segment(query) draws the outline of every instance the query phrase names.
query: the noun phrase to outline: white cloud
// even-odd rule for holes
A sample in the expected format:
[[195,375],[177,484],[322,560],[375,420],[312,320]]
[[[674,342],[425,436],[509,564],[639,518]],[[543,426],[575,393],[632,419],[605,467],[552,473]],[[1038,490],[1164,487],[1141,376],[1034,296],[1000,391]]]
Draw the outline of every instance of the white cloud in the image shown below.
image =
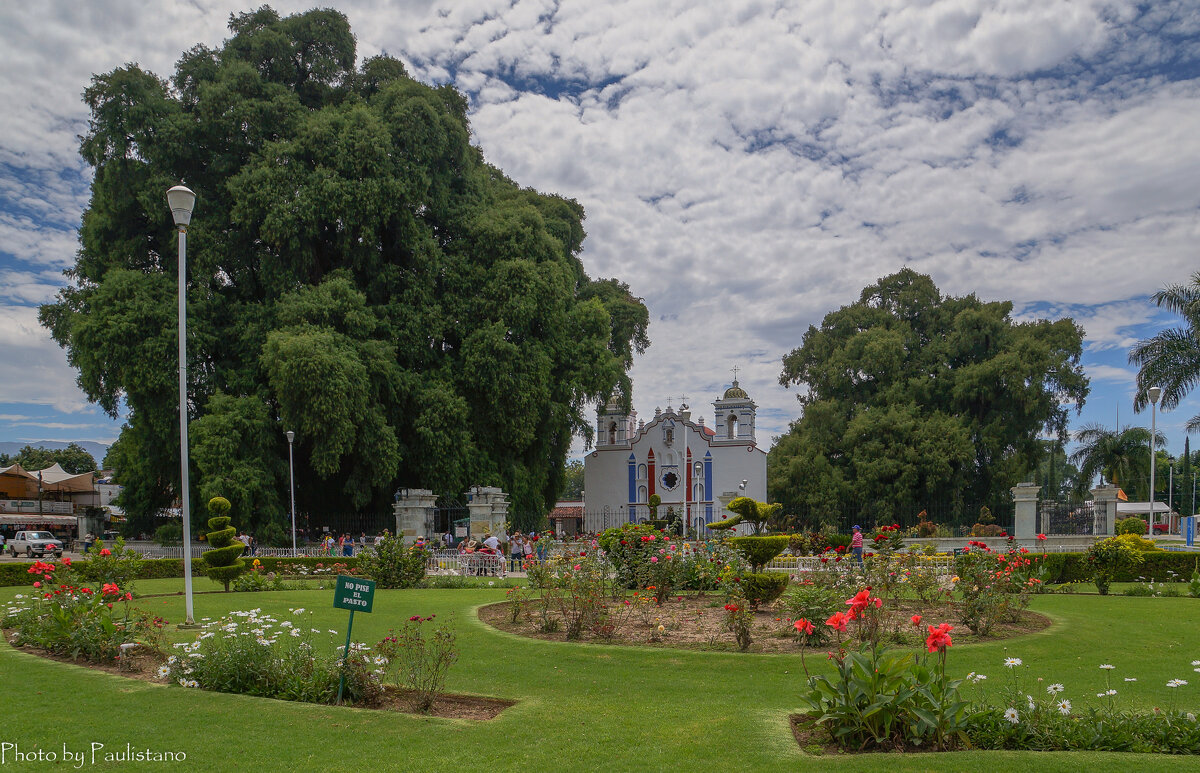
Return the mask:
[[[363,56],[385,51],[402,57],[419,77],[454,81],[471,94],[473,133],[488,158],[521,184],[574,197],[588,209],[584,262],[592,276],[618,276],[651,306],[653,348],[634,365],[635,401],[644,417],[668,396],[686,392],[699,414],[740,363],[742,384],[760,404],[760,436],[781,433],[796,413],[794,391],[778,386],[780,360],[827,311],[855,300],[862,286],[905,265],[932,275],[942,290],[1075,317],[1086,330],[1089,353],[1127,347],[1155,320],[1146,295],[1193,272],[1200,227],[1200,89],[1195,79],[1170,80],[1172,62],[1195,63],[1198,23],[1187,4],[1162,2],[1140,8],[1125,0],[815,0],[799,4],[736,0],[724,3],[449,0],[396,5],[377,1],[344,3]],[[92,75],[132,61],[167,76],[181,52],[197,42],[219,45],[229,13],[250,7],[221,0],[147,7],[125,0],[80,4],[58,1],[0,7],[0,62],[8,75],[0,90],[8,110],[0,114],[0,251],[27,265],[10,266],[3,297],[18,304],[42,302],[55,282],[38,271],[70,265],[75,248],[72,229],[86,203],[89,174],[76,153],[88,116],[78,97]],[[0,381],[0,391],[69,404],[68,389],[49,390]],[[74,381],[55,346],[57,364],[46,377]],[[272,4],[284,15],[309,7],[291,0]]]
[[5,402],[52,406],[57,410],[65,412],[77,412],[89,407],[86,398],[76,384],[76,373],[67,363],[65,352],[50,338],[48,331],[37,323],[37,308],[24,306],[0,305],[0,351],[6,366],[0,369],[0,394]]

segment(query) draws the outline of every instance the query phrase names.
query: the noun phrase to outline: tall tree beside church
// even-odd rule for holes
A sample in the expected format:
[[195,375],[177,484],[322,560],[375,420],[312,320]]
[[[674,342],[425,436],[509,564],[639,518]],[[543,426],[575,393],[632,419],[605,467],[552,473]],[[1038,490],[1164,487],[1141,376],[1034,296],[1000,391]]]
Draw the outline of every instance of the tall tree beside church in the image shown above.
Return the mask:
[[788,511],[834,510],[848,503],[869,502],[893,504],[996,501],[1033,469],[1044,453],[1038,436],[1048,432],[1065,441],[1069,402],[1081,407],[1089,386],[1079,363],[1083,332],[1072,320],[1013,322],[1011,302],[983,302],[974,296],[944,297],[928,276],[905,269],[863,289],[859,301],[827,314],[820,327],[810,326],[800,346],[784,357],[780,383],[807,388],[798,398],[804,412],[772,448],[768,462],[768,491]]
[[582,208],[574,201],[521,188],[471,146],[466,99],[450,86],[432,87],[409,78],[401,61],[382,55],[356,64],[355,40],[343,14],[317,9],[285,18],[264,7],[230,17],[231,37],[217,50],[199,45],[182,54],[170,83],[132,64],[95,77],[84,95],[92,117],[81,151],[95,173],[70,284],[40,317],[66,351],[86,394],[114,416],[124,401],[130,413],[117,447],[127,509],[143,519],[169,503],[178,484],[174,230],[163,192],[181,180],[199,194],[188,239],[189,411],[195,433],[194,492],[230,491],[236,520],[251,528],[283,513],[287,487],[285,430],[294,430],[298,510],[385,509],[397,486],[427,487],[456,495],[472,484],[499,485],[510,493],[514,512],[545,513],[559,490],[572,434],[590,432],[583,406],[628,387],[632,353],[646,348],[647,310],[621,281],[589,279],[579,258],[584,237]]

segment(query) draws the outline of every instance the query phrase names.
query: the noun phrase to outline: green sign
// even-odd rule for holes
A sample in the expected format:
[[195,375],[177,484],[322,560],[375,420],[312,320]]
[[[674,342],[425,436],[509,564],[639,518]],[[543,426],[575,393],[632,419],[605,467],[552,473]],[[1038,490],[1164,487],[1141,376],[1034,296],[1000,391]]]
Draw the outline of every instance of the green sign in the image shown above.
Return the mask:
[[340,575],[337,577],[334,604],[335,608],[341,608],[353,611],[371,613],[375,586],[375,581],[349,576]]

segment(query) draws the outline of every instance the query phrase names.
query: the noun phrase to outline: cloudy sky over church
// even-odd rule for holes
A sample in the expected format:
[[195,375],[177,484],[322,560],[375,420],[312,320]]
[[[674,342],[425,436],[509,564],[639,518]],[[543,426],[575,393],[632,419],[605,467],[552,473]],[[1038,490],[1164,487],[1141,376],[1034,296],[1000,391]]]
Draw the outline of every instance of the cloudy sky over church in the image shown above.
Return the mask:
[[[829,311],[855,300],[862,287],[904,266],[929,274],[944,293],[1013,300],[1017,319],[1073,317],[1086,331],[1084,362],[1093,388],[1076,426],[1089,421],[1149,423],[1148,415],[1133,415],[1128,345],[1177,321],[1150,303],[1153,292],[1200,269],[1200,10],[1194,2],[816,0],[700,3],[664,0],[390,2],[334,3],[349,16],[361,57],[386,52],[401,58],[422,81],[454,84],[470,98],[474,137],[488,160],[522,185],[575,198],[587,209],[584,263],[591,276],[620,277],[651,309],[650,348],[634,366],[635,406],[643,417],[685,394],[697,413],[706,416],[737,365],[741,384],[757,402],[760,440],[779,434],[798,413],[794,391],[778,385],[782,357]],[[75,257],[75,229],[88,199],[89,171],[77,154],[88,116],[80,97],[91,76],[130,62],[167,77],[182,51],[197,43],[220,44],[229,14],[252,6],[215,0],[170,3],[62,2],[6,3],[0,10],[0,60],[4,73],[0,122],[0,440],[114,440],[120,425],[86,402],[62,353],[36,322],[36,307],[54,297]],[[1184,422],[1200,411],[1200,393],[1160,419],[1175,452],[1181,451]],[[281,14],[305,10],[309,3],[275,2]]]

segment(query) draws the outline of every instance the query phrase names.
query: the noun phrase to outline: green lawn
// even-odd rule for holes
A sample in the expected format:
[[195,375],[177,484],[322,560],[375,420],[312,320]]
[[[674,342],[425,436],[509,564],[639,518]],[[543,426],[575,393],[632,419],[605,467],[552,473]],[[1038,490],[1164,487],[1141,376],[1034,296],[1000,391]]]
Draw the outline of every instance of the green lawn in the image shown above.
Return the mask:
[[[475,607],[504,598],[504,589],[483,586],[477,589],[377,592],[373,614],[356,616],[354,638],[371,643],[415,613],[456,620],[462,657],[448,679],[450,691],[505,697],[520,701],[491,722],[435,719],[364,710],[296,704],[155,685],[48,661],[0,645],[0,684],[7,686],[0,701],[0,742],[18,742],[20,750],[79,751],[95,741],[110,751],[133,747],[186,752],[190,770],[522,770],[782,770],[786,769],[986,771],[1011,770],[1200,770],[1200,759],[1146,755],[970,752],[939,755],[806,756],[796,747],[787,724],[803,679],[799,656],[726,654],[535,641],[496,632],[476,620]],[[1200,601],[1187,598],[1140,598],[1050,595],[1035,598],[1033,608],[1054,618],[1055,625],[1042,633],[1001,642],[951,648],[949,663],[954,673],[982,672],[993,689],[1006,675],[1001,661],[1008,655],[1024,659],[1026,679],[1036,688],[1060,681],[1078,707],[1105,686],[1101,663],[1114,664],[1113,679],[1124,705],[1200,708],[1200,677],[1189,664],[1200,657]],[[218,616],[227,610],[258,608],[282,616],[293,606],[314,610],[312,626],[345,631],[346,613],[331,607],[332,591],[307,590],[251,594],[201,593],[195,597],[197,617]],[[181,595],[136,602],[174,622],[183,618]],[[170,593],[183,587],[180,579],[138,582],[139,593]],[[61,769],[65,766],[12,763],[5,770]],[[1164,684],[1171,678],[1189,679],[1189,686],[1170,691]],[[4,587],[0,601],[25,590]]]

